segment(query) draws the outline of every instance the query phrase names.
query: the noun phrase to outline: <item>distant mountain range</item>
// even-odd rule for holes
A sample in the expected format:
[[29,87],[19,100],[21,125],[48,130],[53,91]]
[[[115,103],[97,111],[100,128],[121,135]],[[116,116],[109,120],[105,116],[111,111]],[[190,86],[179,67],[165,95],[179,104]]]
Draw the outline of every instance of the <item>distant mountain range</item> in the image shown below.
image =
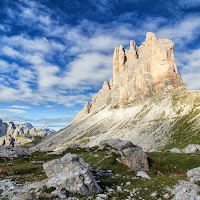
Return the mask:
[[4,144],[6,140],[8,144],[10,140],[10,138],[14,138],[16,140],[14,141],[19,141],[20,144],[24,144],[32,141],[32,139],[39,137],[43,137],[55,133],[56,131],[47,127],[38,128],[34,128],[31,123],[26,122],[25,124],[15,123],[11,121],[7,122],[3,122],[0,118],[0,145]]

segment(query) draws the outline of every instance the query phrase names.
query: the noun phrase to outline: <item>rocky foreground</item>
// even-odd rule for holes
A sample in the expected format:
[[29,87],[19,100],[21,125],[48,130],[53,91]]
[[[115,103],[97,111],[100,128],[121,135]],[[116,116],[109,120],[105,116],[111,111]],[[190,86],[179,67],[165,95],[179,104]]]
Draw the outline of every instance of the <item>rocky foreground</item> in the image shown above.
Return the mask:
[[33,199],[95,199],[99,200],[108,199],[162,199],[187,200],[200,198],[199,191],[200,169],[199,164],[200,156],[198,146],[191,145],[184,149],[189,153],[153,152],[149,152],[145,153],[141,148],[133,144],[129,141],[123,141],[119,139],[110,139],[112,140],[101,141],[100,146],[81,148],[75,144],[67,146],[64,151],[46,152],[31,152],[24,148],[5,149],[3,146],[0,150],[1,163],[0,164],[0,198],[5,199],[14,199],[18,200]]

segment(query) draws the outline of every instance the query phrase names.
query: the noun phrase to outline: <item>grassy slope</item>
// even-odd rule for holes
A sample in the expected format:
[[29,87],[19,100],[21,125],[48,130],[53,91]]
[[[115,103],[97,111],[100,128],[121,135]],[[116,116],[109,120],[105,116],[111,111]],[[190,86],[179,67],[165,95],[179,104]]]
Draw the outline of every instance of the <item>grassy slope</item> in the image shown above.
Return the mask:
[[177,117],[174,124],[172,129],[170,131],[169,129],[168,141],[167,145],[163,148],[163,150],[170,149],[175,148],[173,147],[182,148],[181,149],[186,147],[187,145],[192,144],[200,144],[200,95],[194,96],[196,95],[190,95],[190,93],[183,94],[175,95],[173,97],[174,108],[177,104],[179,102],[184,102],[186,106],[187,104],[191,105],[191,107],[190,112],[183,116],[181,116],[181,113],[183,109],[181,107],[176,113],[182,117]]
[[[97,151],[94,147],[90,152],[86,152],[85,149],[74,150],[70,149],[65,151],[63,155],[58,156],[52,155],[46,155],[46,153],[37,152],[33,153],[30,158],[22,158],[13,160],[5,161],[1,160],[0,164],[0,168],[2,171],[2,177],[1,179],[9,177],[15,180],[19,183],[23,183],[27,181],[33,181],[37,180],[39,181],[47,177],[42,170],[42,164],[30,164],[31,161],[46,161],[61,157],[66,153],[70,152],[75,153],[82,157],[84,160],[90,164],[92,169],[100,168],[106,170],[112,170],[114,176],[97,178],[102,189],[106,189],[106,186],[113,188],[114,192],[110,194],[110,200],[112,197],[116,197],[116,199],[126,199],[127,195],[129,195],[129,192],[125,192],[121,193],[116,190],[117,186],[123,184],[122,188],[127,189],[131,191],[135,188],[138,188],[137,194],[133,197],[138,200],[140,196],[144,199],[155,199],[150,197],[151,194],[157,190],[158,194],[156,198],[161,197],[166,193],[165,186],[171,186],[176,183],[180,179],[186,178],[186,170],[199,166],[200,160],[200,154],[185,154],[161,153],[148,153],[150,163],[151,167],[148,173],[152,179],[148,180],[142,180],[141,178],[133,179],[131,178],[135,177],[135,173],[130,171],[127,167],[117,162],[116,160],[117,154],[110,157],[103,159],[106,155],[106,151]],[[70,194],[70,196],[77,196],[83,199],[88,199],[88,197],[82,197],[78,195]],[[131,182],[131,185],[126,186],[126,182]]]

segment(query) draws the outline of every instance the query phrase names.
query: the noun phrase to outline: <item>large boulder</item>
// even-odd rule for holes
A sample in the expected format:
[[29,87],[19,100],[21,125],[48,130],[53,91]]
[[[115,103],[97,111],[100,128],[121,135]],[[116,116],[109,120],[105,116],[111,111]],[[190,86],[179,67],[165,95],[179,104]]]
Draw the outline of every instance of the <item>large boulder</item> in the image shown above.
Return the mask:
[[92,193],[97,193],[101,191],[101,190],[91,172],[90,172],[88,164],[81,158],[77,157],[79,155],[67,153],[64,157],[44,163],[43,166],[45,172],[48,177],[48,182],[47,180],[46,185],[48,188],[53,187],[60,189],[64,188],[68,191],[74,193],[78,193],[84,195],[86,195]]
[[113,139],[101,141],[100,144],[101,148],[103,148],[106,146],[108,146],[115,150],[116,150],[117,153],[121,155],[121,160],[120,162],[128,167],[133,171],[147,171],[149,170],[149,166],[147,158],[147,156],[143,150],[138,146],[133,144],[129,141],[121,140],[117,138],[118,139]]
[[2,146],[0,146],[0,157],[7,158],[15,158],[24,157],[31,156],[31,152],[28,149],[24,148],[18,148],[16,147],[8,149]]

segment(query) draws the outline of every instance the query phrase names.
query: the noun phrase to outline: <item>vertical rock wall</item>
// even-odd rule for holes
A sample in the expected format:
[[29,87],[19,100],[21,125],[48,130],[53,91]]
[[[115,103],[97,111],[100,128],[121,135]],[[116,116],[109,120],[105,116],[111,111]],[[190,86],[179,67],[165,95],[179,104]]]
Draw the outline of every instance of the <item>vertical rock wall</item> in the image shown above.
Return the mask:
[[[93,97],[92,102],[89,107],[89,109],[84,108],[74,119],[73,122],[78,120],[99,108],[103,106],[111,105],[115,107],[118,106],[124,106],[151,96],[159,93],[173,91],[177,91],[185,88],[185,84],[184,84],[180,75],[177,70],[174,57],[174,45],[172,41],[167,39],[157,39],[154,33],[146,33],[146,40],[139,48],[134,41],[130,41],[130,50],[124,49],[122,45],[119,47],[115,48],[113,56],[113,79],[109,83],[105,81],[101,90]],[[88,102],[85,107],[88,107]]]

